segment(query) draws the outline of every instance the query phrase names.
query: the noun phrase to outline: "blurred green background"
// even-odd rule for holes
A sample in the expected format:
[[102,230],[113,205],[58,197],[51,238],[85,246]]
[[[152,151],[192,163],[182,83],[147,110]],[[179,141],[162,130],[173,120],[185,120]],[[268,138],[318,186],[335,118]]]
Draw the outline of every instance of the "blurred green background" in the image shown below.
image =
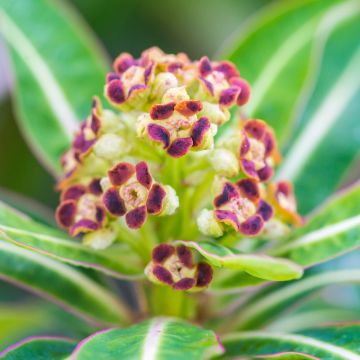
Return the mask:
[[[105,2],[97,0],[71,0],[71,5],[75,7],[94,32],[112,59],[121,52],[125,51],[138,55],[142,50],[155,45],[160,47],[167,52],[177,52],[184,51],[194,59],[206,54],[212,57],[231,34],[235,31],[254,13],[271,2],[264,0],[199,0],[195,1],[185,0],[181,1],[175,0],[109,0]],[[0,42],[0,170],[0,186],[3,191],[13,191],[34,199],[52,208],[56,207],[57,195],[54,191],[54,182],[50,175],[45,171],[33,156],[21,135],[15,121],[8,90],[10,83],[10,71],[3,44]]]

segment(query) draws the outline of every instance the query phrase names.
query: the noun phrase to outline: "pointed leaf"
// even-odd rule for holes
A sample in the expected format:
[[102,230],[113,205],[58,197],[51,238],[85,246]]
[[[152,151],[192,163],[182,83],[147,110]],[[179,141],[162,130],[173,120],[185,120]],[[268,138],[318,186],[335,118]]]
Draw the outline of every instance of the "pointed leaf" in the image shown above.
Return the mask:
[[77,128],[79,121],[86,116],[91,106],[92,96],[101,94],[107,67],[107,61],[95,42],[90,32],[72,10],[65,6],[63,1],[30,0],[23,2],[8,0],[2,0],[0,4],[0,29],[8,44],[11,51],[16,86],[14,93],[15,104],[19,122],[26,138],[36,154],[52,172],[59,173],[59,157],[68,147],[73,133]]
[[194,360],[207,359],[212,355],[221,353],[222,349],[218,342],[217,338],[213,332],[209,330],[205,330],[180,320],[164,318],[156,318],[140,324],[132,326],[126,329],[113,329],[102,331],[92,335],[80,343],[70,358],[72,360],[85,360],[93,358],[100,358],[103,360],[108,360],[120,358],[124,360],[136,359],[141,360]]
[[274,258],[266,255],[258,254],[239,254],[221,245],[215,243],[205,242],[198,243],[189,241],[178,241],[175,243],[181,243],[194,249],[209,261],[209,263],[217,267],[221,267],[243,271],[255,277],[268,280],[283,281],[300,278],[302,275],[302,269],[297,265],[285,259]]
[[34,252],[30,251],[7,242],[0,239],[0,279],[4,280],[29,290],[54,302],[62,306],[77,315],[93,322],[102,323],[123,323],[128,321],[128,314],[125,308],[108,290],[91,279],[84,274],[69,266]]

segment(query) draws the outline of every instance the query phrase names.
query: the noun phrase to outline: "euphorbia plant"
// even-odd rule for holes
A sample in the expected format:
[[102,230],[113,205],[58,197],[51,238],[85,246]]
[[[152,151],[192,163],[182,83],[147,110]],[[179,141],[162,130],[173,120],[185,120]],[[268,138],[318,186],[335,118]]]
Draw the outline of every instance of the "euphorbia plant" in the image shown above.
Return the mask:
[[[192,61],[184,54],[166,54],[156,47],[144,51],[137,59],[127,53],[119,54],[106,76],[92,47],[73,31],[77,23],[66,25],[63,19],[66,12],[42,1],[28,1],[25,13],[19,3],[5,1],[2,5],[3,33],[12,49],[17,86],[15,95],[20,111],[20,118],[29,138],[36,141],[37,151],[57,174],[56,186],[61,198],[54,217],[63,231],[33,220],[7,205],[1,203],[0,277],[47,296],[89,322],[87,338],[32,337],[11,346],[0,354],[4,358],[39,358],[43,354],[52,359],[191,359],[261,357],[300,359],[359,359],[360,330],[357,324],[315,328],[314,320],[294,328],[295,334],[273,332],[271,326],[283,311],[314,290],[333,283],[360,281],[360,270],[344,270],[303,274],[304,269],[350,250],[359,244],[359,188],[355,186],[337,195],[306,219],[299,215],[292,182],[307,164],[310,169],[315,158],[309,157],[357,90],[360,83],[352,78],[358,53],[351,44],[345,68],[336,79],[335,86],[348,89],[341,102],[333,104],[332,92],[317,106],[310,103],[302,123],[282,167],[282,157],[277,140],[285,147],[285,134],[289,137],[290,97],[286,90],[277,95],[270,85],[285,86],[289,79],[281,71],[297,64],[295,60],[271,59],[264,66],[264,77],[254,81],[242,77],[242,53],[250,76],[254,63],[248,53],[252,36],[266,40],[268,32],[276,32],[278,23],[286,22],[291,13],[308,18],[307,42],[313,41],[311,29],[321,29],[328,16],[341,10],[343,15],[332,24],[332,32],[341,34],[344,26],[356,28],[359,9],[357,2],[308,2],[274,10],[273,18],[262,20],[225,60],[212,61],[207,56]],[[51,65],[55,58],[43,48],[41,37],[25,21],[28,15],[42,12],[61,23],[74,37],[66,39],[87,61],[87,73],[78,79],[63,77],[62,66],[71,67],[73,63]],[[131,281],[136,297],[136,304],[119,295],[109,277]],[[300,204],[310,207],[317,190],[311,187],[299,193]],[[41,116],[42,100],[51,108],[39,121],[34,114]],[[77,111],[83,115],[85,104],[90,104],[84,120],[77,125]],[[334,181],[330,179],[319,192],[324,194]],[[328,311],[325,321],[337,320]],[[273,64],[276,60],[284,62],[283,68]],[[44,125],[54,128],[44,134]],[[34,93],[27,92],[32,84]],[[60,123],[61,133],[55,132]]]

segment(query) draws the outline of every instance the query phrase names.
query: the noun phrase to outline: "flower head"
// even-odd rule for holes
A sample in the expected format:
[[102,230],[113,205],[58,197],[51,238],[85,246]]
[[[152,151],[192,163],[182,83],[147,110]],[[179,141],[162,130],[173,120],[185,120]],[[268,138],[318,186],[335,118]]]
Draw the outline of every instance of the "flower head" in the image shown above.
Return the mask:
[[[127,162],[121,162],[112,167],[108,172],[104,192],[102,196],[102,200],[105,208],[110,215],[116,217],[125,216],[126,223],[130,228],[135,229],[142,227],[147,218],[148,214],[155,215],[165,215],[173,213],[176,209],[178,202],[177,197],[174,198],[172,190],[170,187],[154,182],[146,162],[142,161],[134,165]],[[174,203],[170,207],[167,203],[170,201]]]
[[100,186],[99,179],[94,179],[86,185],[79,184],[71,185],[62,192],[61,197],[61,201],[56,211],[56,219],[58,224],[69,231],[70,235],[75,236],[82,233],[86,233],[96,231],[103,227],[106,217],[106,213],[103,205],[101,201],[101,195],[102,191]]
[[213,272],[212,268],[207,262],[201,262],[195,263],[190,249],[184,245],[176,246],[163,243],[154,248],[152,254],[152,261],[147,267],[145,271],[150,280],[156,283],[170,286],[176,290],[186,290],[197,291],[206,288],[212,280]]

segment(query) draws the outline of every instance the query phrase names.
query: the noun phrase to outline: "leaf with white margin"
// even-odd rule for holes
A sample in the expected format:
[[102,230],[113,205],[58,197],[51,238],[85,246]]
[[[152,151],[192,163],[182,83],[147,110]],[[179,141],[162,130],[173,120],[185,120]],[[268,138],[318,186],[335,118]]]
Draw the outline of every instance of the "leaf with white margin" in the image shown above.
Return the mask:
[[67,238],[66,234],[58,230],[39,223],[30,218],[0,201],[0,233],[4,239],[17,245],[40,253],[55,259],[74,265],[92,269],[103,272],[111,276],[123,279],[135,279],[143,277],[143,267],[137,258],[124,247],[124,244],[116,244],[109,249],[101,250],[94,250],[87,246],[80,243],[75,239],[71,239]]
[[39,159],[52,173],[60,174],[60,155],[69,147],[71,139],[81,120],[89,113],[93,95],[101,94],[105,76],[108,66],[106,57],[92,36],[91,31],[85,27],[82,21],[71,8],[61,1],[32,0],[22,1],[0,0],[0,31],[9,45],[14,73],[15,86],[13,96],[18,121],[29,144]]
[[100,358],[104,360],[120,359],[125,360],[190,360],[198,360],[207,359],[222,352],[222,347],[218,342],[216,335],[210,330],[206,330],[177,319],[167,318],[156,318],[124,329],[113,329],[101,331],[90,336],[79,343],[69,360],[84,360]]
[[306,267],[312,266],[317,263],[327,261],[346,252],[350,251],[360,246],[360,183],[357,184],[343,191],[331,198],[323,205],[311,215],[306,225],[298,229],[291,234],[291,238],[284,244],[271,253],[277,256],[284,256]]
[[252,356],[276,354],[280,352],[298,352],[313,356],[317,359],[336,360],[360,360],[360,350],[359,345],[360,329],[360,325],[345,325],[337,327],[322,328],[311,330],[297,334],[274,333],[257,331],[251,332],[243,332],[225,335],[222,339],[223,345],[225,346],[226,352],[223,358],[232,358],[235,356]]
[[125,324],[129,322],[129,314],[127,309],[124,304],[105,288],[81,272],[67,265],[32,251],[25,249],[2,240],[0,239],[0,279],[26,289],[59,305],[78,316],[93,323],[102,324]]
[[276,258],[261,254],[242,254],[236,253],[228,248],[218,244],[209,242],[202,242],[198,243],[190,241],[175,241],[175,244],[183,244],[197,251],[211,264],[216,267],[222,267],[230,269],[243,271],[255,277],[268,280],[279,281],[284,281],[301,278],[303,272],[301,267],[294,263],[285,259]]
[[34,337],[29,337],[10,346],[0,353],[0,358],[3,360],[30,359],[37,360],[62,360],[72,352],[76,344],[74,340],[60,337],[40,336],[32,336]]

